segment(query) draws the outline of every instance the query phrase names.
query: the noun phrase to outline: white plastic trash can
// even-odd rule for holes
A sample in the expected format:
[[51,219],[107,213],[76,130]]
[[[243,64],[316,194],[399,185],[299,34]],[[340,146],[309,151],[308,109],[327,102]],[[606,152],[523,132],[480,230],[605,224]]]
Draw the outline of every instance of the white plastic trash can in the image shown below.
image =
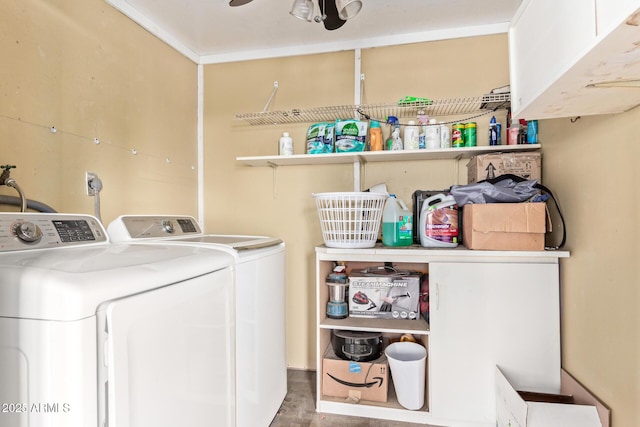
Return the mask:
[[419,344],[412,342],[396,342],[391,344],[386,348],[385,353],[388,360],[398,401],[405,408],[411,410],[418,410],[422,408],[424,404],[425,392],[425,382],[426,360],[427,355],[426,348]]

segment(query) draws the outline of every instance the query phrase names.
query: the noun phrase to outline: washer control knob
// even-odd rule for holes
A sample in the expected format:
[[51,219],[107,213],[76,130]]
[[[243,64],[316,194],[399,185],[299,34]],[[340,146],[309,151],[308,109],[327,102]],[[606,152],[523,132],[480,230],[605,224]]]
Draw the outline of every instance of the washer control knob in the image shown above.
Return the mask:
[[161,223],[163,231],[164,231],[170,234],[174,233],[175,231],[174,225],[172,221],[170,220],[165,219],[161,221]]
[[30,222],[25,221],[17,223],[14,227],[14,232],[16,237],[21,241],[27,243],[35,243],[39,242],[42,238],[42,232],[38,226]]

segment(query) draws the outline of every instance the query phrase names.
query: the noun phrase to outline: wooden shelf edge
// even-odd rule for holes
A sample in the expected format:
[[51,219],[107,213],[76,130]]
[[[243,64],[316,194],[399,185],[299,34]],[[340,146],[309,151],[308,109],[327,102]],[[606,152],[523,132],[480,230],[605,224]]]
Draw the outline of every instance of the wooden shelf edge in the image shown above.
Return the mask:
[[319,327],[323,329],[340,329],[364,331],[373,331],[385,333],[393,333],[397,334],[408,333],[419,335],[429,335],[429,324],[422,319],[412,320],[379,319],[371,318],[359,318],[349,317],[345,319],[331,319],[326,317],[320,321]]
[[517,145],[480,146],[472,147],[424,150],[378,151],[368,151],[352,153],[306,154],[299,154],[288,156],[273,155],[269,156],[246,156],[236,157],[237,161],[249,166],[286,166],[332,164],[344,164],[357,162],[368,163],[394,161],[448,160],[468,158],[476,155],[500,152],[510,152],[533,151],[541,148],[541,144],[523,144]]

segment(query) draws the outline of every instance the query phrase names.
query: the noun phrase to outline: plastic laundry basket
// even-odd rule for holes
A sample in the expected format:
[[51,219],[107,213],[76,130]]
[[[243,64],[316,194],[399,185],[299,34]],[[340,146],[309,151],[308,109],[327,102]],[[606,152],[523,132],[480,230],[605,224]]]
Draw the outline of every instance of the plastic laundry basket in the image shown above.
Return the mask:
[[324,241],[326,246],[336,248],[367,248],[374,247],[378,236],[384,204],[388,196],[384,194],[367,192],[334,192],[330,193],[319,193],[313,194],[316,204]]

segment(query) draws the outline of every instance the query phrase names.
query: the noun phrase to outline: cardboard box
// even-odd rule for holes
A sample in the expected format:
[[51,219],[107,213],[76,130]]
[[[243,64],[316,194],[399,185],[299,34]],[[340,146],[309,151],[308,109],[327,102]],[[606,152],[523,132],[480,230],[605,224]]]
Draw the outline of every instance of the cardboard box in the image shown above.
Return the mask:
[[370,269],[359,271],[353,271],[349,276],[349,317],[357,317],[394,319],[407,319],[414,320],[419,318],[420,286],[422,274],[418,272],[411,272],[407,275],[401,275],[391,271],[387,271],[382,267],[378,269]]
[[491,204],[468,204],[463,207],[463,245],[469,249],[498,250],[544,250],[546,225],[546,203],[493,203]]
[[[523,394],[515,389],[501,370],[496,366],[496,427],[503,427],[609,427],[610,411],[602,403],[579,384],[576,380],[563,370],[561,377],[561,389],[558,396],[548,395],[541,396],[548,402],[538,401],[533,401],[523,398]],[[562,400],[568,396],[573,403],[554,403],[549,401]]]
[[470,184],[484,180],[489,179],[505,174],[513,174],[528,179],[534,179],[541,183],[541,153],[537,152],[513,152],[511,153],[493,153],[475,156],[471,158],[467,165],[468,173],[468,184]]
[[330,345],[323,358],[322,379],[322,392],[324,396],[343,397],[355,397],[361,400],[381,402],[386,402],[388,397],[389,365],[384,355],[377,359],[369,362],[357,362],[340,359],[334,353]]

